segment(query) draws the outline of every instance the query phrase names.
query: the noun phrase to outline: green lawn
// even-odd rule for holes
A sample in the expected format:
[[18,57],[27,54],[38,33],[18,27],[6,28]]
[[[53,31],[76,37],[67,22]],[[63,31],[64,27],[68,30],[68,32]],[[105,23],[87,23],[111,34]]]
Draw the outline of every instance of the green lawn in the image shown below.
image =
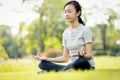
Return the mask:
[[96,69],[94,70],[86,71],[88,70],[84,71],[78,71],[62,72],[52,72],[40,74],[39,75],[35,72],[39,71],[38,64],[39,62],[35,60],[14,60],[0,61],[0,80],[120,80],[120,57],[112,57],[106,56],[102,56],[100,57],[95,57],[96,67]]

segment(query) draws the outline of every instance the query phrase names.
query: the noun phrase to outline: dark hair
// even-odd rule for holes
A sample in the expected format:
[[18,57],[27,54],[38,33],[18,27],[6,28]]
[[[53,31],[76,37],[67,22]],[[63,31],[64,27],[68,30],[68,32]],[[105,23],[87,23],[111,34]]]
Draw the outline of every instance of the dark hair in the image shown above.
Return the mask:
[[78,12],[80,11],[80,15],[79,15],[78,18],[79,23],[83,23],[81,24],[85,25],[81,18],[82,17],[79,17],[81,16],[81,12],[82,12],[80,4],[76,1],[70,1],[66,3],[64,7],[64,10],[66,6],[70,4],[72,4],[74,7],[77,13]]

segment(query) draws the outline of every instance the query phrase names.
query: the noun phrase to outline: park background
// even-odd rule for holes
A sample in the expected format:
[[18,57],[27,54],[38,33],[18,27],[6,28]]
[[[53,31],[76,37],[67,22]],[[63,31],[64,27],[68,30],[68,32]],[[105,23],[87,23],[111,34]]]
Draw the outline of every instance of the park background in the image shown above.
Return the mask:
[[[36,74],[37,71],[39,71],[38,65],[39,61],[34,60],[31,55],[36,55],[39,50],[43,55],[50,57],[54,57],[62,55],[62,34],[65,28],[69,27],[69,24],[65,21],[64,14],[64,8],[63,8],[65,4],[68,0],[0,0],[0,80],[16,80],[16,78],[19,80],[28,80],[26,79],[32,80],[36,79],[45,80],[56,80],[57,78],[61,80],[65,80],[67,79],[71,80],[82,79],[88,80],[90,78],[89,77],[94,80],[98,79],[101,80],[101,79],[108,80],[119,80],[120,78],[119,76],[120,72],[120,1],[118,0],[113,0],[115,1],[109,0],[76,0],[81,4],[82,8],[82,16],[81,16],[87,27],[88,27],[92,30],[93,36],[93,54],[95,57],[96,66],[96,70],[94,71],[82,71],[78,72],[74,71],[70,73],[63,73],[61,72],[57,74],[53,72],[49,73],[41,74],[42,76]],[[66,75],[66,78],[62,76]],[[49,77],[44,77],[47,76]]]

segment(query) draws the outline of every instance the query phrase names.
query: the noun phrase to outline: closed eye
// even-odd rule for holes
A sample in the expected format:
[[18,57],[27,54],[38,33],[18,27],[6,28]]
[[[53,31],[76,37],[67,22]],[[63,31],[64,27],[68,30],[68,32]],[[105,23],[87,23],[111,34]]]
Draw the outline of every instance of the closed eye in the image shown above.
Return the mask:
[[79,37],[78,39],[85,39],[83,37]]

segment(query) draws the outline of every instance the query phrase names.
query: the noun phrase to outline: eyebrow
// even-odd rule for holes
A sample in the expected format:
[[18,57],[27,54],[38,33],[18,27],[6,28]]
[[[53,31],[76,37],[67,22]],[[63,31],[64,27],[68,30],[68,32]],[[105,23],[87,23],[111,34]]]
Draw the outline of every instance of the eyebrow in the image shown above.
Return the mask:
[[69,11],[73,9],[66,9],[68,10],[63,10],[65,11]]

